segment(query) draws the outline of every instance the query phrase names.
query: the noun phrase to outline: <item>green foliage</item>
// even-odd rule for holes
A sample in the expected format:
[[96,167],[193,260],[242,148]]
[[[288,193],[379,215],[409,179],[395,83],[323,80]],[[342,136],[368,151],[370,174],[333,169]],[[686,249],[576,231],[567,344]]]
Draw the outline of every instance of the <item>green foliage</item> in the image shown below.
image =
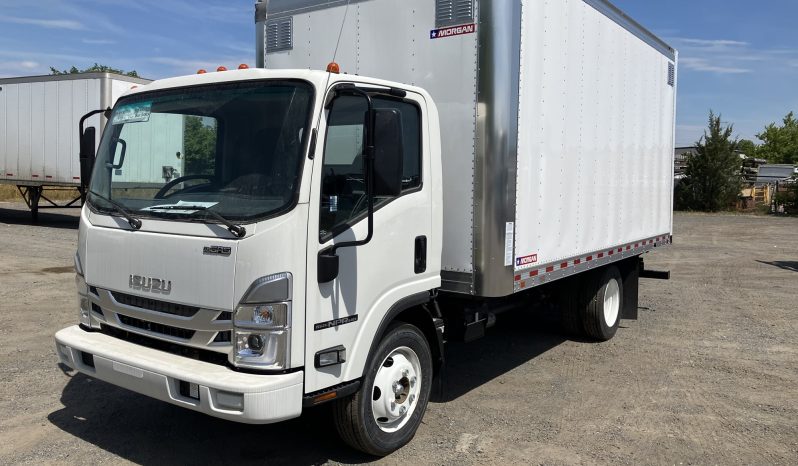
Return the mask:
[[93,73],[97,72],[106,73],[113,73],[133,77],[139,77],[138,73],[135,71],[124,72],[126,71],[118,69],[96,63],[94,65],[83,70],[78,69],[77,67],[73,66],[68,70],[59,70],[53,67],[50,67],[51,75],[61,75],[85,73]]
[[764,142],[759,148],[758,153],[761,157],[766,158],[772,163],[789,164],[798,164],[798,121],[794,117],[794,113],[790,112],[783,120],[781,126],[772,123],[766,127],[764,131],[756,136]]
[[732,138],[733,126],[722,127],[721,116],[710,111],[708,128],[701,139],[696,144],[697,149],[689,159],[684,178],[677,189],[676,198],[677,208],[713,212],[728,209],[734,204],[740,192],[741,186],[740,168],[741,164],[740,158],[735,152],[738,147],[738,141]]
[[757,144],[752,141],[747,139],[743,139],[738,142],[737,150],[741,153],[748,157],[756,158],[758,154],[759,148]]
[[203,174],[212,175],[214,172],[217,134],[215,126],[211,126],[205,125],[200,117],[190,116],[185,116],[185,122],[184,133],[185,175],[194,175]]

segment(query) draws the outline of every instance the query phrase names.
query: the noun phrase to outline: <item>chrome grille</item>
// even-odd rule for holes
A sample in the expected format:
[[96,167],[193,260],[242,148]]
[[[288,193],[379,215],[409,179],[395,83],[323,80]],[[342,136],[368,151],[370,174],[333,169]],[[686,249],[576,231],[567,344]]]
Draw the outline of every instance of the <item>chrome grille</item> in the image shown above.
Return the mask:
[[110,292],[114,299],[120,304],[162,313],[184,317],[192,317],[198,312],[200,308],[163,301],[116,292]]
[[146,296],[137,296],[116,291],[96,289],[96,295],[89,295],[92,306],[92,318],[100,325],[148,338],[148,341],[155,339],[192,351],[200,350],[227,356],[232,349],[232,334],[233,326],[231,310],[208,309],[163,301]]

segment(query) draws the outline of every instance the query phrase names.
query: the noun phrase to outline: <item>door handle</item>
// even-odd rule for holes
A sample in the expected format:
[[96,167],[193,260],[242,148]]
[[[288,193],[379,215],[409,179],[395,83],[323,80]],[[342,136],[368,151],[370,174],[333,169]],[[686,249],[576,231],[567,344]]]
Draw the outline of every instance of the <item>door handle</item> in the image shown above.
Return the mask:
[[420,274],[425,272],[427,268],[427,236],[419,236],[415,238],[415,249],[414,270],[416,274]]

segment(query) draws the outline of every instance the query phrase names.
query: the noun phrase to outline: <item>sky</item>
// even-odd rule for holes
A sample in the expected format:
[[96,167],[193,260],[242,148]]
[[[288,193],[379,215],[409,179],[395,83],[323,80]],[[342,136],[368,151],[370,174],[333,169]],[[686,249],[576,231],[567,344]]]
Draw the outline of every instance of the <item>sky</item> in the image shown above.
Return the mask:
[[[82,69],[97,63],[127,70],[136,70],[141,76],[153,79],[193,73],[202,68],[211,70],[220,65],[234,67],[241,63],[255,64],[254,0],[0,0],[0,77],[49,74],[49,66],[65,70],[74,65]],[[615,4],[679,51],[680,55],[676,146],[692,145],[704,133],[710,108],[721,115],[724,122],[734,124],[738,137],[752,139],[770,122],[779,122],[790,110],[798,111],[798,47],[795,30],[798,19],[798,0],[666,0],[614,0]]]

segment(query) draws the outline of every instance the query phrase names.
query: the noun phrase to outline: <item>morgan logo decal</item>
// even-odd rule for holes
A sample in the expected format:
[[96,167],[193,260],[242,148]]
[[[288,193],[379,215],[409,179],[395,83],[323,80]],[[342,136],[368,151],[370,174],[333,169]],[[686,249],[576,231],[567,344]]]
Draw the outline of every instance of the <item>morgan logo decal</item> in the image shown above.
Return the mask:
[[339,326],[358,321],[358,315],[356,314],[351,316],[350,316],[332,320],[315,324],[314,327],[314,331],[317,331]]
[[516,258],[516,266],[519,267],[534,264],[538,262],[538,258],[537,254],[521,257]]
[[131,289],[162,294],[169,294],[172,288],[171,281],[160,279],[140,276],[131,274],[129,277],[129,286]]
[[473,23],[471,24],[443,28],[432,30],[430,32],[430,39],[436,39],[450,37],[467,34],[471,34],[476,32],[476,24]]

